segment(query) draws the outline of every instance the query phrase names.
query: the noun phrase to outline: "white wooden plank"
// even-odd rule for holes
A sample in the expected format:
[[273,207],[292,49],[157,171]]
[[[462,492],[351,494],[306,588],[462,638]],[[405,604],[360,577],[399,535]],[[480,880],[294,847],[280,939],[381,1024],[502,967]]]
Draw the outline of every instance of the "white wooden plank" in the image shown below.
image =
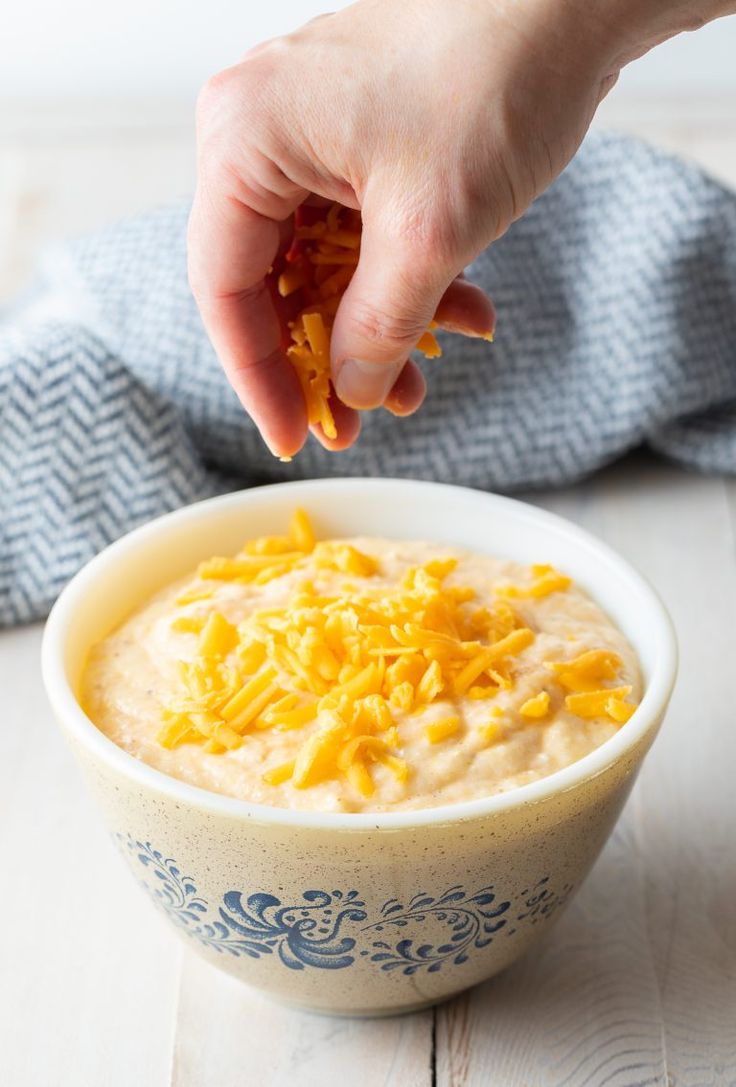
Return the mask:
[[673,616],[680,642],[681,670],[670,716],[651,758],[645,765],[634,809],[637,853],[645,869],[649,935],[660,985],[668,1071],[679,1087],[736,1083],[736,915],[734,911],[736,848],[736,804],[733,797],[736,748],[732,694],[736,652],[732,635],[736,605],[736,554],[726,490],[722,481],[686,474],[660,463],[641,461],[607,473],[603,498],[591,511],[591,526],[633,560],[659,589]]
[[547,940],[518,966],[437,1011],[437,1087],[507,1087],[511,1084],[532,1084],[536,1087],[626,1086],[665,1083],[661,1009],[656,974],[648,940],[641,873],[633,857],[634,845],[630,821],[625,821],[607,847],[593,875]]
[[581,487],[546,498],[542,503],[586,525],[628,556],[653,582],[669,606],[680,637],[682,663],[679,683],[667,723],[644,769],[619,828],[572,909],[549,939],[539,961],[528,961],[453,1006],[438,1011],[438,1084],[491,1087],[515,1082],[558,1087],[678,1083],[678,1087],[733,1084],[736,1080],[736,920],[733,907],[736,821],[733,787],[736,746],[731,693],[734,667],[733,616],[736,605],[736,569],[724,485],[645,458],[635,458]]
[[[540,1083],[594,1083],[601,1070],[610,1083],[639,1083],[664,1066],[679,1085],[734,1081],[733,1018],[736,996],[731,879],[735,831],[731,787],[735,735],[730,721],[731,621],[735,599],[732,541],[723,485],[658,466],[637,464],[609,472],[600,483],[547,502],[602,533],[648,571],[668,599],[681,632],[685,666],[673,713],[642,778],[620,834],[611,844],[588,886],[540,956],[437,1013],[438,1084]],[[160,951],[176,960],[176,951],[110,852],[45,710],[35,674],[39,632],[26,630],[0,638],[0,683],[15,694],[4,728],[4,758],[0,764],[0,855],[5,887],[0,902],[2,985],[0,992],[0,1072],[11,1083],[162,1083],[166,1081],[175,961],[160,965]],[[207,1083],[207,1068],[218,1068],[218,1083],[235,1082],[244,1069],[273,1074],[273,1038],[296,1040],[279,1049],[280,1074],[288,1078],[296,1059],[305,1084],[325,1079],[327,1054],[334,1068],[367,1067],[365,1082],[381,1082],[381,1067],[394,1069],[394,1083],[426,1082],[430,1017],[361,1023],[321,1020],[270,1005],[194,960],[188,961],[179,1012],[174,1083]],[[635,1054],[647,1058],[633,1071],[625,1018],[632,1013],[638,1027]],[[649,1051],[659,999],[663,1008],[662,1051]],[[39,1021],[44,1023],[44,1047],[35,1045]]]
[[38,675],[39,627],[0,634],[0,688],[4,693],[0,771],[0,1083],[19,1087],[161,1087],[169,1078],[180,948],[122,866],[84,790],[82,780],[48,711]]
[[263,1083],[271,1087],[329,1087],[342,1082],[354,1087],[429,1087],[431,1083],[432,1011],[383,1019],[346,1019],[306,1014],[272,1002],[192,955],[185,956],[177,1024],[172,1087],[241,1087]]

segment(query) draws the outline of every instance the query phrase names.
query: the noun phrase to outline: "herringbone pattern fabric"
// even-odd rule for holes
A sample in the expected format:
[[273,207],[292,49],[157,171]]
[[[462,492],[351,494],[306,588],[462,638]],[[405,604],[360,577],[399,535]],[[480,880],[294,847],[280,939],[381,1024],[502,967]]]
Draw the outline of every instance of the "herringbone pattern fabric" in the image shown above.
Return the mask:
[[185,268],[185,207],[156,212],[70,246],[49,260],[39,286],[0,328],[0,624],[18,623],[44,615],[65,581],[96,551],[135,524],[179,505],[235,487],[293,478],[355,474],[429,478],[497,490],[563,484],[592,471],[643,442],[689,465],[719,473],[736,471],[736,197],[688,166],[634,141],[609,135],[591,137],[558,182],[469,271],[495,298],[501,319],[495,345],[444,336],[444,358],[426,364],[431,393],[419,414],[403,421],[379,411],[365,416],[361,442],[346,454],[330,455],[312,441],[290,466],[272,459],[231,393],[204,335],[187,286]]

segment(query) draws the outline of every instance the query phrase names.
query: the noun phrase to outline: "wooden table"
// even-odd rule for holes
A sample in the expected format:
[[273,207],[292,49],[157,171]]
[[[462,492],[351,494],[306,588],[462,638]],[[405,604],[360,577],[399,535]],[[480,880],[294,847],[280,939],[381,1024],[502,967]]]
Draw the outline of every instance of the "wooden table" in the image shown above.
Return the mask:
[[351,1087],[555,1087],[736,1084],[736,743],[733,627],[736,612],[735,485],[693,475],[639,456],[580,486],[535,500],[605,537],[651,579],[671,610],[681,642],[682,672],[669,718],[610,843],[572,906],[538,951],[502,976],[432,1011],[387,1020],[349,1021],[300,1014],[271,1003],[195,958],[164,925],[124,869],[95,812],[47,708],[38,678],[39,626],[0,635],[0,688],[9,696],[0,766],[0,1082],[11,1087],[163,1087],[249,1087],[256,1084],[324,1087],[349,1080]]
[[[0,1086],[5,1087],[291,1087],[379,1087],[635,1087],[732,1087],[736,1082],[736,710],[734,484],[693,475],[639,455],[572,489],[531,498],[603,536],[648,575],[672,611],[681,643],[681,675],[671,712],[612,839],[572,906],[539,950],[504,975],[432,1011],[387,1020],[349,1021],[300,1014],[269,1002],[197,960],[168,930],[125,871],[100,823],[49,712],[39,681],[40,626],[0,634],[0,689],[6,694],[0,760]],[[46,204],[34,204],[21,183],[0,193],[0,233],[5,222],[5,283],[18,278],[38,240],[85,218],[80,206],[69,210],[52,184]],[[109,158],[109,141],[72,166],[73,154],[39,150],[37,133],[25,163],[45,153],[64,180]],[[173,137],[168,160],[160,142],[150,154],[174,171],[187,157],[183,141]],[[151,161],[138,144],[128,150],[121,135],[109,174],[123,160]],[[723,142],[722,173],[736,172],[736,132]],[[0,161],[13,161],[13,145],[0,139]],[[138,189],[121,195],[117,207],[143,198]],[[7,210],[16,197],[20,219]]]

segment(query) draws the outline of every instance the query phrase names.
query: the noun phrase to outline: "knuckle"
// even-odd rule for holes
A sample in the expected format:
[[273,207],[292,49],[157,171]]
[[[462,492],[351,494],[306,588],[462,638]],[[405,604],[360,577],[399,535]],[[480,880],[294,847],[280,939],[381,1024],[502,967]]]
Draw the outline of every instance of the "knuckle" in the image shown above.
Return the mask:
[[409,312],[381,307],[365,302],[357,301],[351,306],[350,321],[353,334],[378,348],[384,348],[391,353],[395,350],[401,351],[412,347],[423,331],[425,322]]
[[411,233],[411,245],[418,263],[428,268],[440,268],[457,263],[456,256],[458,249],[458,231],[453,217],[448,208],[444,214],[431,213],[421,216],[413,223],[409,223],[407,228]]
[[210,77],[201,88],[197,98],[196,107],[196,117],[198,126],[206,126],[225,109],[229,107],[236,77],[234,68],[228,68]]
[[435,263],[450,257],[456,248],[457,234],[452,201],[444,191],[444,187],[439,179],[434,179],[431,199],[410,202],[394,201],[390,216],[390,221],[383,226],[387,236],[393,236],[403,249],[411,252],[417,258]]
[[256,85],[250,74],[250,65],[242,64],[218,73],[206,82],[199,93],[196,106],[196,123],[198,170],[200,177],[212,176],[247,157],[247,149],[259,140],[259,133],[263,127],[261,113],[256,94]]
[[224,69],[208,79],[199,92],[195,111],[197,128],[200,133],[223,132],[242,125],[246,120],[249,127],[257,125],[262,107],[267,100],[271,81],[272,67],[267,58],[259,54],[232,67]]

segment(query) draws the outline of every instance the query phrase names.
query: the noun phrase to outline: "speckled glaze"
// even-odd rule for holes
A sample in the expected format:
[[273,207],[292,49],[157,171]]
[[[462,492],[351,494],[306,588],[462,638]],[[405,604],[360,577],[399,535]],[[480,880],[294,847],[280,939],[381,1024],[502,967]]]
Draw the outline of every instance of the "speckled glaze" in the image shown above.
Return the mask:
[[[199,504],[140,529],[99,556],[66,589],[49,621],[44,644],[44,677],[50,699],[126,863],[159,909],[200,955],[233,975],[282,1000],[327,1013],[366,1015],[405,1011],[438,1001],[497,973],[526,951],[549,927],[584,878],[610,832],[663,717],[675,677],[676,653],[669,621],[652,591],[623,561],[574,526],[523,504],[456,488],[402,481],[338,480],[268,487]],[[526,561],[552,561],[578,579],[621,627],[639,654],[647,688],[641,707],[612,740],[565,770],[501,796],[417,812],[341,815],[271,809],[212,794],[167,777],[120,751],[86,719],[74,695],[89,647],[153,591],[214,550],[234,550],[245,535],[277,531],[296,504],[307,507],[323,535],[380,534],[433,539]]]

